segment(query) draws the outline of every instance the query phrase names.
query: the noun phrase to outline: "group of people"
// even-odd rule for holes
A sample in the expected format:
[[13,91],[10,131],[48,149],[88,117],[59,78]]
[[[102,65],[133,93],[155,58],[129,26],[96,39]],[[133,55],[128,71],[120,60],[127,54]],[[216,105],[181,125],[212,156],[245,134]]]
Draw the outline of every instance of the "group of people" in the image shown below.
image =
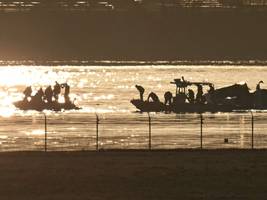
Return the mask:
[[53,102],[53,97],[55,102],[58,102],[59,96],[60,92],[61,94],[61,89],[65,88],[64,89],[64,97],[65,103],[69,103],[70,101],[69,95],[70,91],[70,87],[67,83],[59,84],[56,80],[55,84],[52,90],[52,86],[50,84],[43,92],[43,89],[41,88],[37,91],[35,95],[32,95],[32,87],[30,86],[26,87],[26,88],[23,93],[25,95],[24,97],[24,101],[27,101],[36,103],[40,103],[44,102],[51,103]]
[[[192,104],[197,103],[203,103],[206,101],[205,98],[202,85],[197,85],[197,92],[196,97],[194,92],[192,89],[188,89],[188,92],[185,96],[185,100],[186,98],[188,102]],[[169,91],[168,91],[164,93],[164,104],[167,105],[171,105],[173,101],[173,94]],[[154,92],[150,92],[148,96],[147,101],[160,102],[159,98]],[[142,86],[138,85],[135,86],[139,92],[140,96],[140,100],[144,101],[144,94],[145,90]],[[212,94],[214,91],[215,90],[213,85],[212,84],[208,86],[211,88],[208,90],[208,94]]]
[[212,85],[214,84],[209,84],[209,88],[208,93],[207,92],[204,96],[203,87],[203,86],[199,84],[198,86],[197,84],[197,91],[196,98],[194,92],[192,89],[188,89],[188,94],[187,96],[188,102],[192,104],[195,103],[201,104],[206,102],[208,99],[210,95],[212,95],[215,90],[214,86]]
[[[164,96],[165,100],[164,104],[166,105],[169,104],[169,106],[172,102],[173,97],[172,93],[168,91],[169,92],[165,92]],[[151,101],[150,100],[154,102],[160,102],[159,97],[154,92],[150,92],[147,98],[147,101]],[[139,92],[140,96],[140,100],[144,101],[144,94],[145,90],[142,86],[138,85],[135,86],[136,88]]]

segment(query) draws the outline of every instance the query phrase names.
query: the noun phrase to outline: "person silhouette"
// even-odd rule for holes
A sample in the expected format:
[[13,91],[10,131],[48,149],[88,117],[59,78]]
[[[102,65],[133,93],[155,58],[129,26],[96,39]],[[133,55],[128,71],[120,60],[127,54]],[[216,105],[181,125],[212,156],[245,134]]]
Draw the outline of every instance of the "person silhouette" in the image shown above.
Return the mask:
[[209,88],[208,93],[211,94],[215,91],[214,85],[213,84],[209,84]]
[[194,97],[195,99],[194,95],[195,97],[194,92],[192,89],[188,89],[188,94],[187,98],[189,102],[189,103],[193,104],[195,100]]
[[265,83],[261,80],[261,82],[260,80],[256,86],[256,89],[257,91],[261,89],[260,87],[260,83],[261,84]]
[[64,95],[64,97],[65,103],[69,103],[70,101],[69,95],[70,93],[70,86],[66,83],[60,85],[65,88]]
[[44,93],[41,87],[34,96],[33,95],[32,101],[37,104],[40,105],[43,101]]
[[259,109],[262,108],[263,103],[262,96],[262,91],[260,85],[260,84],[264,83],[262,80],[261,81],[260,80],[256,86],[255,97],[254,107]]
[[167,105],[167,104],[170,105],[172,104],[173,95],[172,94],[170,91],[166,91],[168,92],[165,92],[164,97],[165,101],[164,104]]
[[61,89],[60,85],[56,80],[54,87],[53,94],[56,102],[58,102],[59,95],[61,91]]
[[197,90],[196,101],[198,103],[203,103],[203,89],[202,85],[197,85],[198,91]]
[[28,97],[31,97],[32,91],[31,85],[30,87],[29,85],[28,88],[27,86],[23,92],[24,96],[25,94],[24,100],[27,100]]
[[50,85],[45,89],[44,95],[45,93],[45,97],[48,103],[51,103],[52,102],[53,92],[53,91]]
[[151,98],[153,102],[160,102],[158,96],[153,92],[151,92],[148,96],[147,100],[148,102]]
[[140,95],[140,100],[143,101],[143,95],[145,90],[142,86],[138,85],[135,85],[136,89],[139,91]]

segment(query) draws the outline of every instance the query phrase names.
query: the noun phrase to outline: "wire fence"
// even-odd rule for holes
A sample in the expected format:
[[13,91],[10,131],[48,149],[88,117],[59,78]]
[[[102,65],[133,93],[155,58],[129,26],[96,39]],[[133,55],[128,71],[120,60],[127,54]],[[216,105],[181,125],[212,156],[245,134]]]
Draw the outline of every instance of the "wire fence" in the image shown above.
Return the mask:
[[234,148],[241,149],[267,148],[267,113],[252,113],[231,113],[209,114],[179,114],[175,115],[161,114],[93,114],[83,113],[55,114],[46,116],[45,114],[38,114],[31,116],[13,116],[8,118],[0,117],[0,151],[62,151],[89,150],[116,149],[185,149],[189,148],[212,149]]

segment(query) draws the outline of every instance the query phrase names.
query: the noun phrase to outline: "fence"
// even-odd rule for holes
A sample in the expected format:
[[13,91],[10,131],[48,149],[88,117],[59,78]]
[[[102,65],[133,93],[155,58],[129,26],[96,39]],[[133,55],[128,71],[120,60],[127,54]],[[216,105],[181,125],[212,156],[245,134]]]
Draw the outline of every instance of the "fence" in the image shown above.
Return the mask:
[[144,113],[108,114],[70,113],[60,114],[37,114],[26,116],[21,115],[0,119],[0,151],[19,151],[21,150],[54,151],[91,150],[112,149],[169,149],[192,148],[208,149],[219,148],[242,148],[246,149],[263,148],[267,148],[267,136],[266,132],[267,128],[267,113],[251,113],[231,113],[209,114],[149,114]]

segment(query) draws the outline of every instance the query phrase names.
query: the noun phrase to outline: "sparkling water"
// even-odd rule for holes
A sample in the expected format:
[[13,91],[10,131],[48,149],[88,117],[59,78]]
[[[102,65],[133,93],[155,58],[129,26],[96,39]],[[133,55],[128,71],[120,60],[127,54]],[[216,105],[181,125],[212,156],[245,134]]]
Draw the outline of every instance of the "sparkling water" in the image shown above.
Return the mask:
[[[170,91],[175,94],[175,86],[169,83],[174,79],[183,77],[189,81],[206,81],[214,83],[214,89],[245,81],[253,92],[256,88],[256,84],[261,80],[267,83],[267,67],[261,66],[200,66],[162,65],[148,66],[141,65],[137,66],[14,66],[0,67],[0,151],[23,150],[44,150],[44,113],[47,117],[48,150],[80,150],[95,149],[97,140],[96,127],[96,115],[99,119],[98,132],[98,147],[104,149],[112,148],[139,149],[146,149],[149,145],[149,127],[148,114],[136,112],[136,108],[129,101],[134,98],[139,98],[139,94],[135,87],[136,84],[141,85],[145,88],[145,99],[151,90],[156,93],[163,102],[163,92]],[[252,130],[251,119],[251,112],[245,113],[205,113],[203,127],[203,148],[250,148]],[[151,148],[200,148],[200,116],[196,114],[175,114],[151,113]],[[55,81],[62,83],[67,82],[71,88],[71,99],[83,109],[79,110],[56,112],[46,111],[42,112],[32,111],[21,111],[14,107],[13,102],[23,99],[23,91],[26,86],[32,86],[35,93],[41,86],[44,90],[48,85],[54,85]],[[266,124],[267,116],[264,111],[260,112],[254,111],[254,147],[263,148],[267,147]],[[267,85],[262,84],[262,88],[267,88]],[[63,93],[59,100],[64,100]]]

